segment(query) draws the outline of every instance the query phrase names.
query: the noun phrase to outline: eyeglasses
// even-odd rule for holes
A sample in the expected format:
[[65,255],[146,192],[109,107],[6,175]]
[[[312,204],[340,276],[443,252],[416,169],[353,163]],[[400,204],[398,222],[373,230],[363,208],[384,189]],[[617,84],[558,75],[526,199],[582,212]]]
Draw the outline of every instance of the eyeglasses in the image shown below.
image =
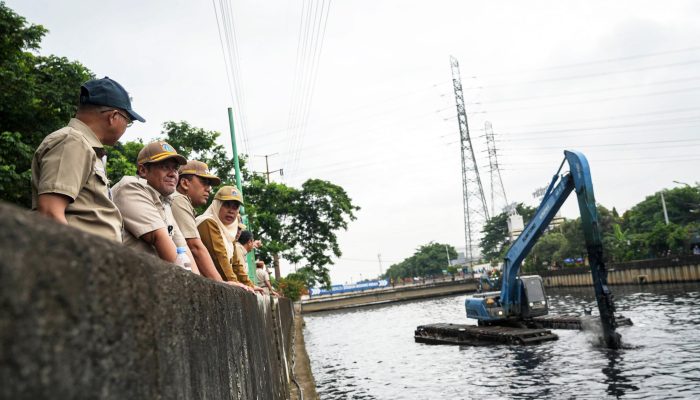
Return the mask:
[[124,118],[127,123],[127,127],[129,127],[133,125],[133,122],[131,118],[130,118],[126,115],[115,109],[111,109],[109,110],[105,110],[101,111],[101,113],[110,112],[115,112],[123,118]]

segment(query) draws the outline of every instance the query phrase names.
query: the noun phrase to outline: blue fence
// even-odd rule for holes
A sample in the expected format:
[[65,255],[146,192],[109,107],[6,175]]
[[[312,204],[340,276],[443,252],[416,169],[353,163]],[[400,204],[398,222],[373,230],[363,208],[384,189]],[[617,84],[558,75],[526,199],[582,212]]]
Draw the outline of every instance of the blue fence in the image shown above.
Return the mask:
[[379,288],[388,286],[388,280],[376,280],[374,281],[368,281],[355,284],[343,285],[332,285],[330,290],[319,288],[312,288],[310,291],[310,296],[327,295],[347,293]]

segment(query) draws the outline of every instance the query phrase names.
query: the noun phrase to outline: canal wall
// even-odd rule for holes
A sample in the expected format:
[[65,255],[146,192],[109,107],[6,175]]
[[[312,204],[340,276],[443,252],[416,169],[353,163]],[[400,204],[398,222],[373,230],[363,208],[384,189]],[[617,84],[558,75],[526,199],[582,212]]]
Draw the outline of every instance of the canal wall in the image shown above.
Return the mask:
[[[671,283],[700,281],[700,255],[660,259],[642,260],[608,265],[608,284],[612,286],[630,284],[663,283]],[[578,267],[554,271],[547,271],[540,274],[544,280],[545,286],[552,287],[592,286],[592,275],[589,267]]]
[[[363,292],[339,295],[327,295],[302,302],[302,313],[308,313],[374,305],[385,303],[443,296],[464,293],[472,293],[476,291],[476,282],[473,278],[457,281],[438,282],[422,285],[416,285],[386,289],[375,289]],[[616,285],[687,282],[700,281],[700,255],[671,258],[637,261],[608,265],[608,284],[612,286]],[[546,271],[539,273],[543,278],[546,287],[592,287],[593,283],[590,268],[586,266],[553,271]]]
[[130,399],[286,399],[290,397],[293,319],[292,303],[287,299],[270,299],[200,277],[157,259],[6,204],[0,204],[0,383],[0,399],[79,398]]
[[339,295],[329,295],[304,301],[302,304],[302,312],[307,313],[373,305],[394,302],[436,297],[462,293],[474,292],[476,289],[476,281],[473,279],[437,282],[427,284],[398,287],[382,289],[375,289],[364,292]]

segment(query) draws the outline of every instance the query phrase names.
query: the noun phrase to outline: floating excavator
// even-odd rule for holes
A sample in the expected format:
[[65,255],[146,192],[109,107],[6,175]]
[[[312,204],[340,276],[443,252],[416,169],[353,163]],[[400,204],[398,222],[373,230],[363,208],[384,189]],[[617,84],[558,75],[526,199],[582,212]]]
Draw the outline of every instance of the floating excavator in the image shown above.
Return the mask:
[[[598,309],[602,331],[602,342],[607,348],[620,348],[622,339],[616,331],[616,326],[633,324],[628,318],[614,316],[613,297],[607,285],[607,271],[603,261],[603,248],[589,165],[584,155],[575,151],[564,151],[565,157],[552,179],[539,206],[530,222],[508,250],[502,267],[501,290],[494,292],[476,293],[465,300],[467,318],[476,319],[478,325],[454,324],[444,323],[418,326],[415,332],[415,341],[421,343],[480,345],[496,343],[534,344],[559,338],[549,329],[581,329],[584,317],[548,315],[548,303],[542,278],[538,276],[518,276],[521,264],[572,191],[576,192]],[[569,165],[569,173],[559,175],[566,161]]]

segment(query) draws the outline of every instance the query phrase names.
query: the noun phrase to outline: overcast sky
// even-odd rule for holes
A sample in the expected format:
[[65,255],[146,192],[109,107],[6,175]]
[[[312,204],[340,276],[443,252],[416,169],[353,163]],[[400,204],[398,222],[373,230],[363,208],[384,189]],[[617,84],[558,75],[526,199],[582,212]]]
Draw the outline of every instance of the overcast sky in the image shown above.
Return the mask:
[[[222,132],[222,144],[229,148],[227,109],[235,100],[239,150],[252,155],[252,169],[264,171],[264,154],[270,154],[270,170],[285,168],[284,183],[297,186],[310,177],[325,179],[344,187],[361,210],[347,232],[339,234],[343,255],[330,270],[334,284],[378,276],[380,253],[384,268],[413,254],[416,248],[433,240],[464,249],[464,234],[459,140],[449,56],[459,59],[471,136],[488,201],[491,197],[484,122],[492,122],[507,199],[536,206],[532,191],[547,184],[567,149],[579,149],[589,158],[597,202],[622,212],[659,190],[698,181],[700,138],[700,2],[694,1],[338,1],[243,1],[223,2],[162,0],[89,1],[7,0],[7,4],[30,21],[49,28],[41,52],[80,61],[100,77],[107,75],[123,84],[133,97],[133,108],[148,120],[129,129],[122,140],[151,139],[159,135],[163,121],[184,120],[198,127]],[[234,68],[228,68],[226,32],[235,29]],[[566,202],[564,216],[577,217],[575,200]]]

